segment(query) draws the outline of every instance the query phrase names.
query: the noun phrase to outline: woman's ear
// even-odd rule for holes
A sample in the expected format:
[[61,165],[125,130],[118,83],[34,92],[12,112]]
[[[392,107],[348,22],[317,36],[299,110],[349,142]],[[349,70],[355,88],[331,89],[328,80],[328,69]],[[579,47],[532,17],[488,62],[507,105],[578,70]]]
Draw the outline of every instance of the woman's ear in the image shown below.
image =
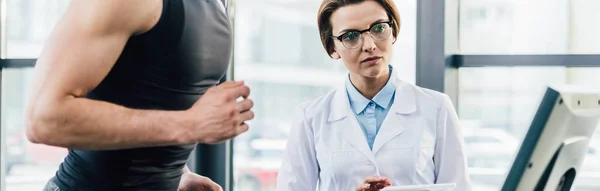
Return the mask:
[[330,54],[330,55],[333,59],[337,60],[341,58],[339,54],[335,51]]

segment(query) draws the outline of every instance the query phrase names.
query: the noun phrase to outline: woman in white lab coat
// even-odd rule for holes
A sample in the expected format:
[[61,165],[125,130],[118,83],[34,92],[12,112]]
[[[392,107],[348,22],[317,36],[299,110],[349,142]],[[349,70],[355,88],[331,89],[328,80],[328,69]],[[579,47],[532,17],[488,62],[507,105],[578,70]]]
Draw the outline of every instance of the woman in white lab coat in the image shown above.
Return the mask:
[[282,165],[278,176],[277,191],[312,191],[317,189],[324,191],[376,190],[389,186],[424,184],[455,183],[457,191],[471,191],[459,121],[450,99],[444,94],[405,83],[397,78],[395,69],[390,66],[392,54],[392,45],[395,41],[400,27],[400,20],[393,0],[324,0],[319,11],[318,22],[322,42],[328,54],[333,58],[342,60],[349,72],[345,85],[321,97],[300,105],[293,122]]

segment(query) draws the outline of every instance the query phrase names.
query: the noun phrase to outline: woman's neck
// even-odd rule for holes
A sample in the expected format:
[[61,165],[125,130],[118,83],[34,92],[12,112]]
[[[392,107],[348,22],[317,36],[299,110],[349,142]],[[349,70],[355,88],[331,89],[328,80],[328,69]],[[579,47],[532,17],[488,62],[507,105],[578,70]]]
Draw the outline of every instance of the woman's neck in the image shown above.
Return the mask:
[[383,75],[376,78],[368,78],[355,74],[350,73],[350,80],[353,86],[366,98],[370,100],[384,87],[390,77],[390,72],[387,72],[387,73]]

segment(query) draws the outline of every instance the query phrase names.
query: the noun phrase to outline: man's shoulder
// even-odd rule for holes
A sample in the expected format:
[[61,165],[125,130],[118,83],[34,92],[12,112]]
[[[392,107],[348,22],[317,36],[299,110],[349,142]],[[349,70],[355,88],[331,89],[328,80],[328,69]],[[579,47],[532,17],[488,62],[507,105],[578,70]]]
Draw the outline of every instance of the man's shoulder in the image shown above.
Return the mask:
[[[145,32],[151,29],[159,20],[162,12],[163,6],[162,0],[130,0],[126,1],[118,0],[103,0],[101,1],[71,1],[67,9],[64,20],[72,24],[75,23],[83,24],[85,26],[79,26],[91,32],[103,32],[110,33],[114,32],[127,31],[132,34],[137,34]],[[66,26],[78,27],[72,25]]]

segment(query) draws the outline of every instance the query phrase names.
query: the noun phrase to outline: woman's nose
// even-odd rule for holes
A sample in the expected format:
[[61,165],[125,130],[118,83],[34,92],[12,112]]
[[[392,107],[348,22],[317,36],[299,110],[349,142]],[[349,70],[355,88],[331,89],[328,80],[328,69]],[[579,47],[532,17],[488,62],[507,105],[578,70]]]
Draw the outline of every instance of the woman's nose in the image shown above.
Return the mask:
[[368,52],[373,51],[376,47],[376,45],[374,40],[372,36],[365,33],[363,36],[363,45],[362,47],[363,51],[367,51]]

